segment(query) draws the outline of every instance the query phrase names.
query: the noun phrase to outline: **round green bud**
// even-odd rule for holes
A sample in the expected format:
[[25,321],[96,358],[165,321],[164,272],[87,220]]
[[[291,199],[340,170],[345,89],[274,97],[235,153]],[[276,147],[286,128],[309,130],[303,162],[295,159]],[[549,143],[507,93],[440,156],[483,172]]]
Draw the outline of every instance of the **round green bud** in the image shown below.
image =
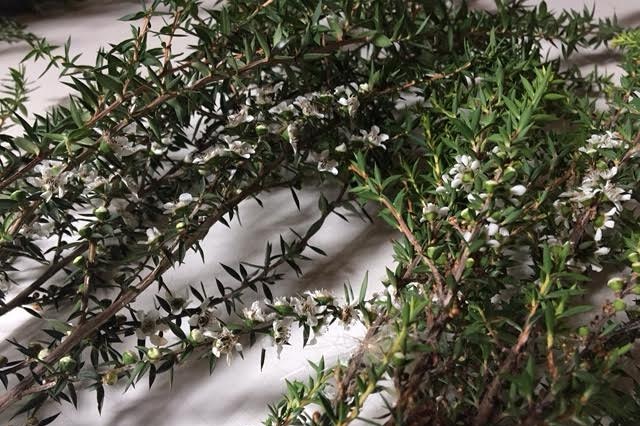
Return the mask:
[[85,258],[82,255],[76,256],[72,262],[75,266],[79,267],[83,266],[85,262]]
[[93,212],[94,216],[100,220],[105,220],[109,218],[110,214],[107,208],[103,207],[99,207],[93,210]]
[[473,218],[473,216],[470,210],[471,209],[465,208],[461,213],[461,217],[466,220],[471,221]]
[[256,134],[259,136],[262,136],[268,133],[268,128],[266,125],[262,124],[257,124],[255,127]]
[[627,254],[627,259],[631,262],[633,263],[638,262],[640,261],[640,254],[637,252],[633,252],[628,255]]
[[103,384],[112,386],[116,384],[118,380],[118,375],[115,371],[111,370],[102,375],[102,379],[101,379]]
[[433,222],[437,217],[437,213],[433,212],[429,212],[425,215],[425,219],[430,222]]
[[517,172],[515,168],[511,166],[508,166],[505,170],[504,172],[503,179],[508,182],[516,178]]
[[608,287],[613,291],[617,292],[621,291],[624,287],[624,281],[622,278],[616,277],[611,279],[610,279],[607,284]]
[[618,312],[623,311],[626,309],[626,303],[621,299],[616,299],[612,304],[614,310]]
[[579,336],[581,337],[585,337],[588,336],[590,331],[588,327],[584,326],[580,326],[577,331]]
[[130,351],[124,351],[122,355],[122,362],[124,365],[128,365],[136,363],[138,361],[138,357],[137,356],[134,352]]
[[149,359],[154,361],[160,359],[161,357],[161,353],[160,349],[156,347],[151,347],[153,348],[149,348],[147,352],[147,356]]
[[69,372],[73,370],[76,364],[76,361],[70,356],[64,356],[59,360],[58,364],[61,371],[65,372]]
[[467,268],[471,268],[473,267],[475,263],[475,259],[471,258],[467,258],[465,262],[466,269]]
[[498,182],[490,179],[491,180],[484,181],[483,183],[483,187],[487,193],[492,193],[498,185]]
[[178,231],[183,231],[187,227],[186,223],[181,221],[182,222],[178,222],[175,226],[175,229]]
[[28,195],[28,193],[21,189],[19,189],[11,193],[10,198],[10,199],[15,201],[20,202],[26,199]]
[[112,148],[110,144],[108,142],[104,141],[102,141],[99,146],[99,151],[104,154],[107,154],[112,152]]
[[427,248],[426,253],[427,257],[432,258],[433,258],[436,256],[438,247],[434,246],[431,246]]
[[631,266],[632,270],[636,273],[640,273],[640,262],[633,262]]
[[78,232],[81,237],[86,238],[90,237],[93,231],[91,227],[90,226],[86,226],[79,229]]
[[37,358],[42,361],[43,360],[48,356],[50,352],[49,349],[45,348],[39,351],[37,355]]

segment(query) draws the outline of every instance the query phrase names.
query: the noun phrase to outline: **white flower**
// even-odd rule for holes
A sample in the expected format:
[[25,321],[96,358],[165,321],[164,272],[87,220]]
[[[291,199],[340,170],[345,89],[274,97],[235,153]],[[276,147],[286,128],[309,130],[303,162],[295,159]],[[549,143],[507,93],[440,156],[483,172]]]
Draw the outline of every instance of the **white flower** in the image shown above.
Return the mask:
[[199,313],[192,315],[189,319],[188,324],[192,327],[196,327],[201,330],[211,330],[219,328],[220,324],[214,313],[216,307],[208,308],[209,302],[205,301],[200,305],[199,309]]
[[146,146],[142,144],[137,145],[130,141],[127,137],[123,136],[117,136],[113,138],[108,140],[108,144],[116,157],[119,158],[130,156],[138,152],[146,149]]
[[375,125],[373,125],[368,133],[366,130],[359,130],[362,136],[362,140],[367,143],[373,146],[378,147],[386,148],[383,143],[389,139],[389,137],[387,134],[381,133],[379,127]]
[[345,143],[343,143],[339,145],[335,148],[336,153],[337,152],[343,153],[347,151],[347,147]]
[[151,343],[157,346],[164,346],[168,341],[158,333],[167,330],[168,328],[160,319],[157,311],[149,311],[147,312],[140,310],[136,312],[136,316],[141,325],[136,330],[137,337],[142,340],[149,336]]
[[604,134],[593,134],[587,141],[587,146],[579,148],[579,151],[584,153],[591,154],[595,153],[602,149],[615,149],[621,147],[626,147],[626,143],[620,139],[618,134],[610,131],[608,131]]
[[244,318],[251,321],[256,322],[265,322],[267,317],[261,308],[259,301],[254,301],[250,308],[243,308],[242,313]]
[[33,239],[42,239],[47,238],[53,233],[55,226],[55,222],[48,222],[44,223],[40,222],[34,222],[29,226],[25,227],[22,232],[23,235]]
[[36,177],[30,178],[30,183],[35,186],[40,188],[43,190],[41,197],[47,202],[51,200],[54,195],[61,199],[65,193],[65,187],[70,177],[69,172],[62,171],[63,167],[61,163],[56,163],[46,160],[34,168],[36,172],[40,173],[40,177]]
[[230,114],[228,117],[228,127],[237,127],[238,125],[254,121],[255,117],[249,114],[249,110],[248,106],[243,106],[238,112],[234,114]]
[[284,344],[289,344],[290,330],[290,322],[287,318],[283,320],[277,320],[273,322],[272,327],[272,337],[273,343],[276,347],[278,360],[280,356]]
[[455,189],[462,187],[466,192],[470,191],[473,185],[475,171],[479,169],[480,165],[479,161],[468,155],[460,155],[455,157],[456,164],[450,169],[448,173],[452,178],[447,175],[443,176],[443,181],[450,182],[451,187]]
[[595,230],[594,241],[598,242],[602,240],[603,229],[610,229],[614,228],[615,224],[613,218],[617,213],[617,208],[613,206],[613,208],[606,212],[599,218],[600,224],[599,226],[595,226]]
[[168,303],[171,309],[171,314],[177,314],[181,312],[189,303],[189,291],[187,288],[183,288],[183,289],[165,293],[165,299]]
[[298,123],[297,122],[293,122],[287,125],[287,133],[289,138],[289,142],[291,145],[295,154],[297,151],[298,144],[300,135],[300,128]]
[[360,103],[357,97],[352,95],[345,97],[341,97],[338,101],[339,104],[347,107],[347,109],[349,116],[354,117],[360,105]]
[[338,167],[338,162],[329,158],[329,150],[325,150],[320,153],[313,153],[310,157],[313,161],[314,159],[318,162],[317,165],[317,170],[321,172],[328,172],[334,175],[338,174],[337,165]]
[[419,221],[423,222],[426,220],[432,220],[436,218],[436,216],[441,217],[446,217],[450,211],[449,207],[443,206],[445,207],[440,207],[433,203],[428,203],[423,206],[422,213],[422,217]]
[[147,239],[146,244],[150,244],[149,245],[154,243],[160,238],[162,234],[160,232],[156,227],[151,227],[153,228],[147,228],[146,231]]
[[594,253],[595,255],[600,256],[609,254],[610,250],[610,248],[606,247],[599,247]]
[[321,309],[316,302],[311,296],[307,296],[307,297],[303,299],[297,298],[292,298],[292,304],[295,312],[308,326],[315,327],[318,323],[317,314],[321,313]]
[[299,107],[301,111],[304,116],[311,117],[324,118],[324,114],[320,113],[317,108],[309,97],[302,96],[298,96],[293,103],[295,106]]
[[288,114],[293,115],[297,115],[297,109],[291,104],[285,101],[283,101],[268,110],[269,113],[277,115]]
[[515,196],[518,197],[523,195],[527,190],[527,189],[525,186],[521,185],[515,185],[510,189],[510,193]]
[[2,273],[1,275],[0,273],[0,291],[4,292],[5,293],[9,290],[11,286],[11,282],[6,274]]
[[[208,162],[214,158],[224,155],[226,150],[219,146],[215,146],[208,149],[203,153],[195,156],[197,157],[192,160],[192,164],[203,164]],[[188,162],[186,156],[184,160]]]
[[193,202],[193,196],[189,193],[184,193],[179,196],[178,202],[175,203],[171,202],[165,203],[163,206],[165,214],[173,214],[177,211],[187,206]]
[[226,354],[227,364],[230,364],[232,352],[234,349],[238,352],[242,352],[242,345],[238,341],[238,337],[231,331],[224,326],[221,331],[214,339],[212,346],[212,351],[213,355],[219,358],[222,354]]
[[246,159],[249,159],[251,155],[255,153],[255,150],[251,144],[244,142],[238,140],[238,136],[231,136],[225,135],[221,138],[227,143],[228,147],[225,151],[234,153]]
[[616,186],[608,180],[603,189],[603,194],[617,207],[618,211],[622,211],[621,201],[627,201],[631,199],[631,190],[627,191],[621,188]]

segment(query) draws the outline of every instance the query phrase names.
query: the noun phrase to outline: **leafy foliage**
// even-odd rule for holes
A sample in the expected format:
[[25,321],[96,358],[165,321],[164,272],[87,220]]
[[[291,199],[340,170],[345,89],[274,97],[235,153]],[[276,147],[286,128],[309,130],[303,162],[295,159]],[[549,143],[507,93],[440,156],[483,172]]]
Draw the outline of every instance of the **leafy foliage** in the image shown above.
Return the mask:
[[[381,424],[626,424],[640,418],[636,363],[631,351],[637,332],[640,255],[637,151],[640,142],[636,31],[623,32],[613,20],[594,21],[592,11],[550,13],[544,3],[532,9],[521,2],[498,3],[494,14],[439,0],[420,2],[365,0],[230,2],[207,11],[191,0],[155,1],[146,9],[121,19],[132,22],[132,36],[98,53],[95,65],[85,65],[45,39],[30,36],[27,59],[46,60],[49,72],[57,70],[72,91],[68,103],[30,120],[25,118],[23,73],[14,70],[1,116],[23,130],[21,135],[4,134],[0,173],[1,265],[5,289],[19,260],[48,265],[42,276],[3,300],[0,315],[21,307],[41,319],[48,341],[34,344],[12,342],[21,355],[15,359],[2,358],[0,378],[8,390],[0,399],[0,411],[33,394],[18,411],[34,418],[47,399],[76,403],[76,385],[83,384],[95,389],[100,411],[107,386],[123,383],[128,387],[147,377],[150,388],[159,374],[174,375],[188,357],[206,358],[212,371],[220,358],[231,359],[262,336],[270,338],[279,355],[293,327],[301,328],[307,345],[331,323],[366,325],[362,345],[346,364],[311,363],[316,375],[307,382],[289,382],[283,399],[272,406],[266,424],[346,424],[363,419],[366,402],[377,393],[387,404]],[[240,203],[273,188],[288,188],[299,208],[296,191],[327,181],[341,188],[334,199],[318,193],[318,220],[306,230],[267,244],[263,263],[221,264],[224,274],[182,292],[164,283],[163,274],[193,249],[210,262],[198,243],[217,222],[227,225],[239,214]],[[275,299],[271,291],[289,270],[302,275],[302,263],[325,252],[309,243],[330,215],[365,214],[364,204],[377,205],[380,217],[402,235],[394,244],[396,265],[387,271],[386,292],[367,297],[366,278],[357,296],[346,286],[344,298],[322,291]],[[597,73],[584,75],[562,62],[580,49],[611,42],[622,49],[625,74],[619,86]],[[623,265],[608,284],[612,300],[585,302],[593,270]],[[154,292],[155,311],[135,310],[135,300],[142,292]],[[187,35],[193,42],[186,51],[174,51],[172,41]],[[549,42],[557,48],[559,58],[546,54]],[[607,99],[607,109],[596,108],[597,99]],[[43,250],[44,239],[55,242],[51,250]],[[62,281],[51,281],[62,270]]]

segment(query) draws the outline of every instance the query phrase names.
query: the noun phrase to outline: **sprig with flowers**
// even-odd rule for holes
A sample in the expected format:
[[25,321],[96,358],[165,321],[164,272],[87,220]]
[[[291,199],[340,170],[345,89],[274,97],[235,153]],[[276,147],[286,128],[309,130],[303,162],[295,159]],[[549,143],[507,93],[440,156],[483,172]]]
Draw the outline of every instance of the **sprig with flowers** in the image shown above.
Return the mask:
[[[106,387],[176,374],[189,356],[207,358],[212,370],[220,358],[233,363],[255,344],[266,344],[261,357],[280,355],[294,327],[302,328],[303,344],[311,344],[332,324],[366,327],[361,346],[343,363],[312,363],[316,376],[307,383],[290,382],[283,400],[272,405],[267,424],[348,424],[359,419],[382,424],[550,424],[626,422],[640,418],[640,400],[620,384],[637,388],[635,359],[630,355],[636,336],[640,265],[638,181],[639,120],[636,34],[609,20],[594,22],[591,12],[551,14],[543,3],[533,8],[499,2],[495,13],[467,9],[466,4],[336,0],[320,2],[238,1],[207,11],[195,1],[157,0],[140,12],[123,18],[135,22],[131,38],[98,53],[95,65],[85,65],[36,36],[23,37],[32,47],[26,57],[48,61],[73,90],[68,102],[30,120],[24,117],[25,82],[21,71],[12,71],[7,93],[0,101],[0,237],[0,316],[20,307],[41,321],[48,338],[32,342],[11,341],[16,351],[0,358],[0,378],[7,390],[0,398],[0,412],[18,403],[30,422],[49,424],[55,417],[37,419],[46,400],[77,402],[76,386],[94,389],[101,410]],[[266,244],[264,262],[222,265],[225,274],[186,289],[175,288],[162,277],[192,249],[211,262],[199,243],[217,223],[229,225],[247,202],[272,189],[288,188],[296,205],[301,187],[316,192],[320,182],[338,187],[334,199],[318,192],[318,218],[308,229]],[[394,243],[396,265],[386,273],[385,290],[369,297],[363,284],[357,298],[349,287],[343,295],[322,291],[273,298],[273,289],[291,269],[299,277],[305,263],[325,252],[310,243],[330,215],[352,212],[367,216],[367,203],[400,235]],[[619,87],[596,73],[584,75],[562,63],[579,49],[597,46],[612,39],[623,50],[625,75]],[[604,301],[587,300],[593,273],[614,268]],[[42,264],[41,274],[28,284],[15,281],[16,264]],[[381,417],[366,419],[373,394],[386,401]],[[193,39],[186,51],[175,51],[170,40],[184,36]],[[543,55],[547,39],[559,46],[558,60]],[[607,111],[595,107],[599,98],[607,99]]]

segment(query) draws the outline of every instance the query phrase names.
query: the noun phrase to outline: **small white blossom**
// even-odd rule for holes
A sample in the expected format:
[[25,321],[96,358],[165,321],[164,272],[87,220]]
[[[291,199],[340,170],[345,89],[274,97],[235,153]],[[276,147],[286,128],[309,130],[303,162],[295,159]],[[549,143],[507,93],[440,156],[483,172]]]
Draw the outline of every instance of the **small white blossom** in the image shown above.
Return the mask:
[[167,330],[168,327],[160,320],[159,315],[157,311],[149,311],[147,312],[140,310],[136,312],[136,316],[141,325],[136,330],[137,339],[144,339],[149,335],[151,343],[157,346],[164,346],[168,341],[158,333]]
[[590,154],[598,153],[597,152],[602,149],[615,149],[621,147],[626,147],[626,143],[620,139],[616,133],[608,131],[604,134],[593,134],[587,141],[587,145],[584,147],[580,147],[578,151]]
[[354,117],[360,105],[360,103],[357,97],[352,95],[345,97],[341,97],[338,101],[339,104],[343,106],[347,107],[347,111],[349,115],[349,116]]
[[34,177],[30,179],[30,183],[43,190],[41,197],[48,202],[55,196],[62,198],[65,193],[65,186],[71,176],[69,172],[62,171],[63,165],[59,163],[46,160],[34,168],[36,172],[40,173],[40,177]]
[[254,301],[250,308],[245,307],[242,311],[242,314],[245,319],[255,322],[265,322],[268,316],[264,312],[260,306],[260,304],[258,301]]
[[450,183],[451,187],[455,189],[462,187],[466,192],[470,191],[473,185],[475,171],[479,169],[480,165],[480,162],[468,155],[460,155],[455,157],[456,164],[450,169],[448,173],[451,176],[443,175],[443,181]]
[[219,358],[222,354],[226,354],[226,358],[227,364],[230,364],[232,352],[234,349],[238,352],[242,352],[242,345],[238,341],[238,337],[231,331],[225,327],[223,327],[220,333],[216,336],[214,338],[211,351],[213,355]]
[[277,320],[273,322],[272,327],[272,337],[273,343],[276,347],[278,360],[279,359],[284,345],[289,344],[290,332],[290,322],[287,318],[283,320]]
[[389,139],[389,135],[384,133],[380,133],[380,129],[377,125],[373,125],[370,130],[371,131],[360,130],[361,135],[362,135],[361,139],[365,142],[373,146],[377,147],[381,147],[386,150],[386,148],[383,143]]
[[233,153],[243,158],[248,159],[255,153],[255,149],[251,144],[238,140],[238,136],[231,136],[225,135],[221,138],[227,143],[228,147],[225,151]]
[[216,307],[208,308],[209,302],[205,301],[199,308],[199,313],[193,314],[189,319],[188,324],[192,327],[196,327],[201,330],[213,330],[219,328],[220,324],[217,318],[214,314]]
[[440,207],[433,203],[428,203],[423,206],[422,213],[422,217],[420,221],[423,222],[430,219],[435,219],[436,216],[441,217],[446,217],[450,210],[448,206]]
[[165,299],[168,303],[171,309],[171,314],[179,314],[182,310],[188,306],[189,302],[189,291],[187,288],[183,288],[183,289],[165,293]]
[[525,186],[521,185],[515,185],[510,189],[510,193],[515,196],[518,197],[522,196],[527,190]]
[[153,228],[147,228],[146,231],[147,239],[146,244],[152,244],[158,241],[162,234],[160,232],[156,227],[151,227]]
[[189,193],[184,193],[179,196],[177,203],[169,202],[163,205],[165,215],[166,214],[173,214],[177,211],[187,206],[193,202],[193,196]]
[[317,170],[321,172],[328,172],[334,175],[338,174],[337,165],[338,167],[338,162],[329,158],[329,150],[325,150],[318,154],[316,156],[318,160],[317,166]]
[[302,96],[298,96],[293,103],[295,106],[299,107],[303,115],[308,117],[312,117],[323,118],[325,117],[323,113],[319,112],[317,108],[309,97]]
[[303,299],[299,298],[292,298],[292,304],[295,312],[305,323],[311,327],[315,327],[318,323],[317,315],[321,312],[321,308],[311,296],[307,296],[307,297]]
[[249,110],[248,106],[243,106],[238,112],[234,114],[230,114],[228,117],[228,127],[236,127],[241,124],[248,123],[254,121],[255,117],[249,114]]

